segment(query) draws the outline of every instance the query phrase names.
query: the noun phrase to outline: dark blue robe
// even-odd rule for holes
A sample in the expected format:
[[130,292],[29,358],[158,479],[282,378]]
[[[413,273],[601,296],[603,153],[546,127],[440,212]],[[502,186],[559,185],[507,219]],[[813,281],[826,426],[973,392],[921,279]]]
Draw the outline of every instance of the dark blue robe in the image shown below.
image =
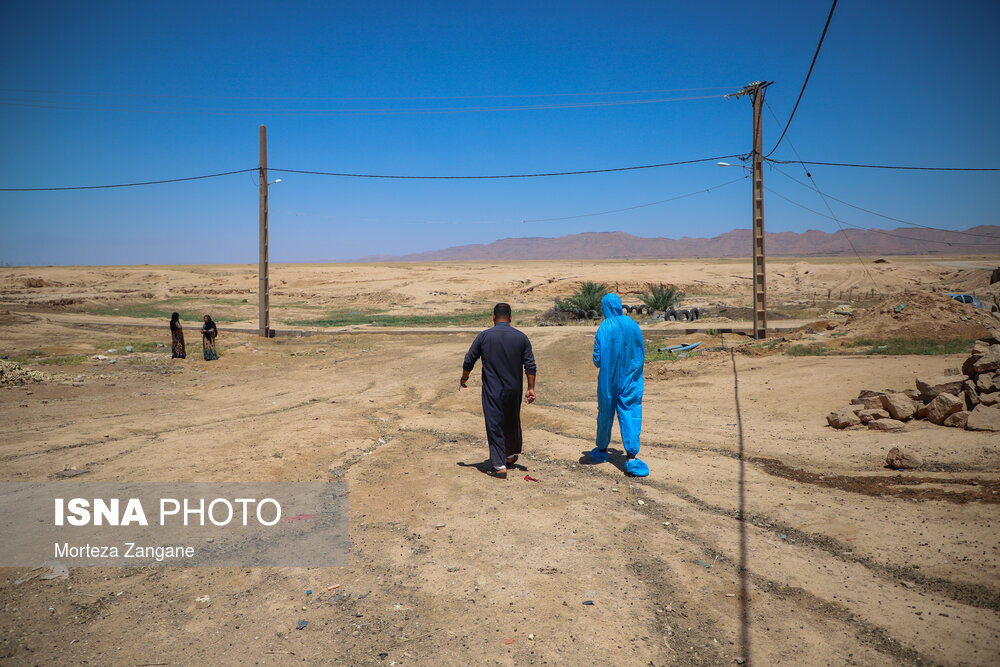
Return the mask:
[[465,357],[463,367],[464,371],[472,371],[478,358],[482,358],[482,403],[492,464],[494,468],[504,467],[508,456],[521,453],[522,447],[522,435],[520,423],[520,409],[523,390],[523,374],[536,375],[536,367],[529,339],[524,333],[514,328],[507,322],[497,322],[495,326],[480,333],[474,341]]

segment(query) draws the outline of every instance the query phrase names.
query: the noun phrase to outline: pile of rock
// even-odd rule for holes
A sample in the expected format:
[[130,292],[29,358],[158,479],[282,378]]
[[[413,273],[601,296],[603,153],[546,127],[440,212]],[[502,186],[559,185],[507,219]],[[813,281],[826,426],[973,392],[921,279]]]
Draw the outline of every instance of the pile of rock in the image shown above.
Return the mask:
[[977,431],[1000,431],[1000,339],[995,335],[976,341],[971,355],[963,364],[962,369],[941,377],[916,379],[916,389],[863,390],[847,407],[830,413],[826,419],[832,427],[840,429],[864,424],[871,430],[892,431],[903,429],[905,420],[924,419],[935,424]]
[[53,379],[50,375],[37,371],[23,368],[19,363],[5,360],[0,360],[0,386],[15,386],[27,384],[33,382],[45,382]]

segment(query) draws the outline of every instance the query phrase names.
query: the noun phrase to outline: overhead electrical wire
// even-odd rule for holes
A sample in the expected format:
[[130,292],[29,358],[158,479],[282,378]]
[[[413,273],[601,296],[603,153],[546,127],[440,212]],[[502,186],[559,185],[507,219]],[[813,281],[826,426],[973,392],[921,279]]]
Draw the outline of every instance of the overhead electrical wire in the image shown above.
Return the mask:
[[[830,215],[844,236],[855,255],[864,272],[872,283],[876,293],[882,293],[879,285],[875,280],[867,265],[863,261],[859,252],[830,205],[825,195],[820,191],[811,174],[803,167],[806,175],[813,184],[815,192],[819,194]],[[775,121],[779,123],[777,116],[766,100],[764,102]],[[789,138],[789,145],[798,159],[800,156]]]
[[120,112],[173,115],[254,116],[342,117],[388,115],[420,115],[478,113],[508,111],[555,110],[653,104],[723,98],[722,94],[683,97],[561,103],[531,105],[402,109],[222,109],[200,108],[139,108],[120,106],[102,106],[67,104],[42,100],[22,100],[0,99],[0,105],[58,110],[97,111],[116,111]]
[[1000,167],[939,167],[917,166],[889,165],[850,163],[824,162],[814,161],[792,160],[777,160],[768,158],[767,161],[777,164],[796,164],[818,166],[827,166],[895,170],[936,171],[977,172],[1000,172]]
[[[940,241],[932,239],[921,238],[903,235],[874,228],[868,228],[844,221],[839,221],[843,224],[859,230],[925,243],[936,243],[951,246],[959,245],[960,246],[1000,246],[1000,241],[993,243],[988,242],[966,243],[954,241]],[[763,188],[770,193],[789,203],[821,217],[836,220],[833,216],[828,215],[811,208],[793,200],[766,186]]]
[[521,221],[525,223],[554,222],[588,217],[592,217],[634,210],[670,202],[715,190],[740,181],[746,180],[750,176],[747,175],[742,177],[728,181],[724,183],[666,199],[648,203],[617,209],[583,214],[559,217],[539,219],[527,219]]
[[[542,173],[487,175],[395,175],[328,172],[271,168],[267,170],[273,172],[358,178],[387,179],[456,180],[532,178],[621,172],[700,163],[739,157],[734,154],[729,155],[655,164],[600,169]],[[42,187],[0,187],[0,191],[17,192],[85,190],[143,186],[206,179],[242,173],[259,172],[258,166],[251,168],[211,174],[187,177],[139,182],[80,186]]]
[[806,76],[797,99],[786,124],[775,146],[764,157],[769,157],[780,145],[795,115],[797,109],[802,98],[821,49],[837,4],[837,0],[833,0],[831,8]]
[[821,191],[814,187],[795,178],[776,166],[772,165],[772,169],[780,174],[804,187],[820,194],[831,200],[835,201],[841,204],[878,217],[906,225],[930,230],[962,235],[1000,240],[1000,237],[992,235],[958,230],[947,229],[925,225],[902,219],[880,213],[848,202]]
[[472,180],[530,178],[609,173],[658,168],[714,161],[740,157],[739,153],[729,155],[663,163],[613,168],[556,172],[510,174],[488,175],[397,175],[332,172],[286,169],[269,167],[268,171],[309,175],[317,175],[338,177],[384,179],[450,180]]
[[0,191],[15,192],[46,191],[59,191],[105,189],[143,186],[199,180],[250,172],[259,171],[257,167],[197,176],[139,182],[82,186],[50,187],[0,187]]
[[419,96],[343,96],[323,97],[301,96],[234,96],[170,95],[151,93],[126,93],[16,89],[0,89],[0,94],[19,94],[75,96],[137,98],[156,99],[244,100],[301,101],[410,101],[433,100],[488,99],[515,99],[557,97],[574,97],[655,94],[674,92],[688,92],[731,89],[732,86],[660,89],[621,91],[545,93],[489,95]]
[[503,224],[554,222],[618,213],[667,203],[700,194],[707,193],[740,181],[746,180],[750,176],[745,176],[733,180],[666,199],[618,209],[569,216],[539,219],[474,220],[470,221],[408,220],[395,220],[364,218],[355,218],[343,215],[334,215],[271,209],[271,213],[279,213],[287,215],[326,218],[357,222],[444,225],[480,225]]

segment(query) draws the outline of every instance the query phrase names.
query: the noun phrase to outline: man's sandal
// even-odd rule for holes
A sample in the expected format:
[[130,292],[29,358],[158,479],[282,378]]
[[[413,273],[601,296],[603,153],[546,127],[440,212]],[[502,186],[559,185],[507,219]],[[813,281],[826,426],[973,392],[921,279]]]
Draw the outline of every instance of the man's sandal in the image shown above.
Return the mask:
[[492,468],[487,472],[491,476],[499,479],[506,480],[507,478],[507,470],[499,471],[493,468]]

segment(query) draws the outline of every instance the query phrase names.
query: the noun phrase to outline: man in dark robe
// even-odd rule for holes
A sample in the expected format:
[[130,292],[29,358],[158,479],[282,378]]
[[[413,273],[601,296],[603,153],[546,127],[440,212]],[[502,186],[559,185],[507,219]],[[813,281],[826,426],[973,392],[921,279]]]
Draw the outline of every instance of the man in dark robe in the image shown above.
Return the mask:
[[522,369],[527,378],[528,387],[524,395],[525,402],[529,404],[535,400],[535,383],[536,367],[530,342],[525,334],[511,326],[511,309],[508,303],[499,303],[494,307],[493,316],[494,326],[480,333],[473,342],[464,360],[460,387],[464,388],[477,359],[482,358],[482,402],[492,467],[490,474],[501,479],[507,479],[507,465],[515,463],[522,450],[522,434],[520,422],[520,404],[522,388]]

